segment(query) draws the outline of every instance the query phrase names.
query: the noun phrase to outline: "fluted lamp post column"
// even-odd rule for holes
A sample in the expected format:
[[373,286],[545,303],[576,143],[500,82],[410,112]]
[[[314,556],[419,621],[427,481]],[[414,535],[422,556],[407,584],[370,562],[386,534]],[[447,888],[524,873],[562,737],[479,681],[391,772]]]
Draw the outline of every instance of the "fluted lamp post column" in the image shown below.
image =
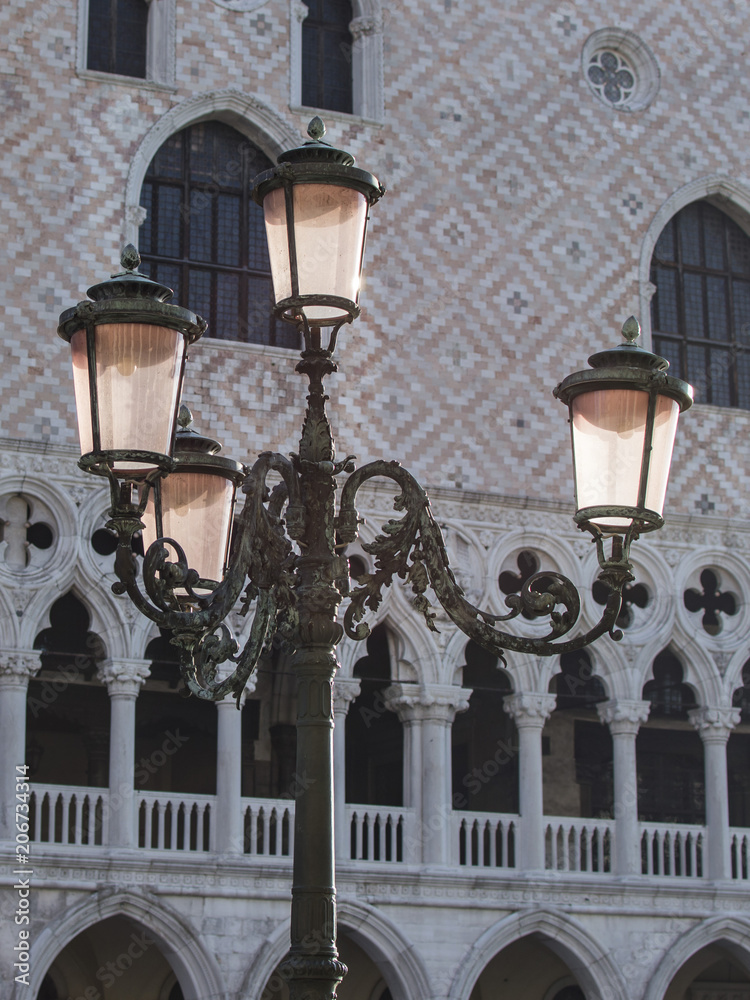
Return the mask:
[[[231,693],[239,700],[268,638],[285,643],[297,681],[297,772],[306,789],[296,802],[290,952],[281,967],[293,1000],[332,1000],[345,970],[336,951],[334,867],[333,680],[337,668],[336,647],[345,634],[358,642],[370,634],[364,618],[379,607],[384,589],[396,576],[407,581],[428,627],[436,629],[430,599],[435,597],[459,630],[501,659],[506,650],[547,656],[577,649],[614,630],[624,584],[632,579],[628,548],[640,532],[659,526],[677,412],[690,404],[690,388],[665,374],[667,362],[634,346],[637,323],[620,349],[591,356],[592,370],[568,377],[556,392],[571,408],[579,501],[578,524],[595,538],[608,599],[600,621],[585,633],[574,633],[581,601],[571,581],[545,570],[528,580],[520,594],[508,598],[509,612],[501,617],[471,606],[456,583],[424,489],[398,462],[374,461],[356,469],[351,456],[337,461],[326,409],[325,377],[337,370],[333,355],[339,329],[359,316],[359,290],[368,213],[385,191],[374,176],[354,166],[353,156],[324,142],[324,125],[316,117],[308,130],[310,141],[279,156],[278,165],[257,178],[252,194],[264,210],[277,316],[297,326],[305,345],[296,369],[310,381],[298,455],[263,452],[247,470],[217,455],[212,439],[186,440],[187,416],[178,417],[185,347],[206,329],[200,317],[167,301],[172,292],[138,272],[139,256],[132,246],[123,251],[123,271],[89,290],[89,299],[61,315],[59,334],[71,343],[84,470],[108,477],[111,491],[110,527],[118,533],[115,593],[127,593],[138,609],[173,636],[187,688],[197,697],[218,701]],[[350,591],[345,547],[357,538],[360,521],[355,503],[359,489],[373,477],[390,479],[399,489],[393,508],[403,514],[363,547],[375,564]],[[497,623],[519,617],[524,611],[549,616],[549,632],[528,637],[500,630]],[[253,618],[247,642],[241,651],[225,621],[238,602]],[[236,485],[241,480],[245,499],[227,559],[227,535]],[[141,591],[131,539],[141,530],[149,543],[143,562]],[[613,481],[604,492],[586,480],[606,468]],[[336,506],[336,479],[347,475]],[[210,552],[196,543],[211,534]]]

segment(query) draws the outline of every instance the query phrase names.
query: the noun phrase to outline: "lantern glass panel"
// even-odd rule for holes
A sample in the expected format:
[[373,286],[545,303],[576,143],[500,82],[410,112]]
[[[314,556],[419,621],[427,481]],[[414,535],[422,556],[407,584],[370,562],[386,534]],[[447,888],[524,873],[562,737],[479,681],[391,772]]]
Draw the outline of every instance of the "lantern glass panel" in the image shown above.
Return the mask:
[[87,330],[79,329],[72,337],[70,342],[71,346],[75,396],[81,454],[88,454],[94,450],[91,414],[90,387],[87,347]]
[[648,483],[645,496],[645,507],[662,516],[680,408],[677,401],[661,394],[657,399],[656,403]]
[[[101,324],[95,327],[97,394],[101,450],[135,450],[169,454],[171,448],[173,424],[176,411],[185,341],[180,332],[167,327],[136,323]],[[134,461],[121,461],[114,464],[115,472],[144,472],[153,467],[149,463]]]
[[[365,196],[360,192],[344,186],[320,183],[298,183],[293,186],[294,228],[299,296],[327,295],[340,297],[356,303],[358,299],[368,204]],[[284,188],[275,188],[264,198],[264,209],[276,302],[293,295],[287,231],[287,220]],[[344,316],[341,308],[328,305],[309,305],[304,307],[304,312],[310,322],[331,322]]]
[[[578,509],[596,506],[637,506],[643,456],[649,397],[647,392],[631,389],[603,389],[578,394],[572,401],[571,408],[577,503]],[[632,519],[619,517],[593,518],[593,523],[610,528],[627,528]]]
[[[224,573],[235,491],[234,482],[220,475],[188,469],[174,472],[160,482],[162,517],[162,529],[165,537],[172,538],[182,546],[190,568],[196,570],[203,579],[221,581]],[[143,533],[144,551],[157,539],[152,491],[143,518],[145,529]]]

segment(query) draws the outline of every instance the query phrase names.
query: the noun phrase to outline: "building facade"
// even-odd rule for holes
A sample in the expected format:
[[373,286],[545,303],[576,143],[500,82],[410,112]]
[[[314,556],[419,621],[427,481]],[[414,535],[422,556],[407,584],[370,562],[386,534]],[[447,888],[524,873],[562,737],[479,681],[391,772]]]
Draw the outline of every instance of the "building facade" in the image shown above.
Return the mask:
[[[3,995],[15,1000],[284,1000],[288,989],[277,969],[288,948],[293,812],[311,777],[295,772],[294,684],[280,649],[267,651],[241,706],[182,698],[173,646],[123,598],[112,595],[114,540],[106,528],[107,490],[80,471],[68,346],[56,337],[57,315],[115,269],[123,243],[138,244],[148,273],[175,288],[175,301],[207,316],[210,332],[191,348],[184,394],[197,425],[243,462],[264,450],[296,451],[306,390],[295,370],[297,343],[271,316],[269,267],[260,218],[246,191],[252,176],[299,142],[313,113],[325,117],[331,142],[350,151],[390,189],[371,214],[360,319],[341,331],[329,410],[341,457],[397,459],[427,487],[458,580],[470,601],[497,615],[538,568],[564,573],[582,589],[582,629],[602,614],[593,546],[571,523],[574,503],[565,412],[550,390],[593,352],[617,344],[624,319],[639,315],[644,345],[663,353],[698,391],[678,430],[664,528],[633,545],[636,581],[626,589],[619,643],[604,637],[583,655],[495,660],[468,642],[436,607],[438,633],[427,632],[405,586],[390,587],[366,643],[343,642],[335,693],[336,846],[341,957],[349,967],[340,1000],[748,1000],[750,996],[750,540],[749,475],[750,184],[745,153],[750,134],[743,70],[750,14],[742,3],[711,11],[691,3],[588,5],[450,0],[435,4],[280,0],[21,0],[0,10],[4,107],[0,226],[4,244],[0,446],[0,712]],[[375,481],[361,506],[367,521],[349,552],[352,583],[373,565],[367,546],[392,514],[393,486]],[[540,637],[542,622],[519,617],[508,628]],[[240,639],[250,626],[238,613],[232,623]]]

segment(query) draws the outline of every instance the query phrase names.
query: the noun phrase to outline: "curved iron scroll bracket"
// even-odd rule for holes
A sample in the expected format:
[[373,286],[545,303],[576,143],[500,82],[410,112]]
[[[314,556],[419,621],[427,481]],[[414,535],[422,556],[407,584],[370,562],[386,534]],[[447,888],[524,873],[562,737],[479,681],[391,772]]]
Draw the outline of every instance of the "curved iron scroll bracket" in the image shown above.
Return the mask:
[[[144,595],[137,584],[138,563],[132,551],[132,535],[143,527],[141,516],[145,510],[150,485],[142,485],[140,497],[134,502],[132,484],[121,485],[111,476],[112,506],[108,526],[119,534],[119,542],[115,558],[115,571],[120,581],[111,588],[118,594],[127,593],[139,611],[173,636],[171,641],[179,648],[183,676],[190,691],[205,700],[220,700],[225,694],[234,693],[238,703],[247,681],[257,663],[269,633],[279,626],[282,634],[290,634],[289,623],[294,621],[293,571],[294,553],[280,516],[285,503],[288,536],[298,537],[304,518],[300,498],[299,477],[291,462],[282,455],[264,452],[250,469],[242,488],[246,498],[239,520],[230,564],[222,582],[208,593],[202,593],[198,574],[188,566],[184,551],[174,539],[160,538],[149,547],[143,562]],[[255,601],[250,636],[241,654],[224,620],[241,598],[243,615]],[[217,677],[217,666],[228,660],[234,665],[231,677]],[[266,481],[270,472],[281,474],[282,482],[269,491]]]
[[[506,602],[511,609],[507,615],[497,616],[474,607],[465,597],[450,568],[441,531],[433,517],[426,493],[410,473],[395,462],[376,461],[363,466],[352,474],[343,487],[338,525],[338,540],[342,545],[354,540],[359,520],[354,502],[358,490],[369,479],[382,476],[393,480],[401,491],[394,501],[394,509],[405,513],[402,518],[389,520],[375,541],[363,545],[364,550],[375,557],[374,572],[365,574],[360,585],[352,591],[344,622],[346,633],[352,638],[365,639],[370,630],[363,620],[367,611],[376,611],[382,600],[382,590],[397,576],[409,582],[415,595],[413,604],[424,616],[429,629],[436,630],[435,617],[425,593],[429,584],[443,608],[459,629],[481,646],[502,658],[505,650],[543,655],[553,655],[581,648],[607,632],[616,640],[623,634],[614,628],[620,610],[623,585],[633,579],[627,555],[631,538],[614,537],[612,558],[605,558],[601,537],[596,540],[601,569],[599,578],[610,591],[600,622],[586,633],[565,641],[555,641],[569,633],[577,621],[580,609],[579,594],[571,581],[557,573],[542,571],[528,579],[520,594],[508,598]],[[516,618],[525,611],[549,615],[550,631],[542,637],[521,637],[495,629],[496,623]]]

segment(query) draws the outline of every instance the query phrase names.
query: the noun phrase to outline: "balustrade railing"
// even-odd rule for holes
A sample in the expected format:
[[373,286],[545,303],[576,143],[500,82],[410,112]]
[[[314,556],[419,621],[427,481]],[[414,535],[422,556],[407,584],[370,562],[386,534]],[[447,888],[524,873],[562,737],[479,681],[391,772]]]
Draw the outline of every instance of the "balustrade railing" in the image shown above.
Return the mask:
[[[105,788],[33,784],[29,797],[29,838],[32,842],[88,847],[109,845],[109,790]],[[137,845],[141,848],[164,851],[207,852],[214,851],[216,814],[215,796],[136,790]],[[557,872],[607,874],[613,871],[615,821],[566,817],[544,817],[545,868]],[[511,814],[454,811],[452,815],[452,863],[462,867],[516,869],[521,833],[519,816]],[[347,803],[346,814],[352,861],[398,863],[411,860],[409,845],[415,841],[414,810]],[[707,835],[704,826],[645,822],[639,823],[642,875],[702,879]],[[294,800],[243,798],[241,804],[245,856],[291,859],[294,847]],[[734,828],[729,830],[732,879],[750,882],[750,829]]]
[[645,822],[640,824],[641,836],[642,873],[648,875],[699,878],[704,875],[704,862],[705,829],[701,826],[684,824],[669,824]]
[[215,809],[215,795],[182,795],[168,792],[138,791],[137,799],[138,847],[161,850],[208,852],[212,849],[213,837],[213,817]]
[[730,850],[732,879],[750,880],[750,832],[744,829],[730,828]]
[[614,821],[588,818],[558,817],[545,817],[545,869],[568,872],[606,874],[611,872],[614,843]]
[[74,845],[97,846],[106,844],[108,839],[108,789],[57,785],[43,786],[33,784],[29,798],[29,837],[30,841]]
[[248,855],[260,856],[291,857],[293,852],[294,800],[259,799],[242,798],[242,807],[244,842],[243,852]]
[[405,858],[405,845],[412,832],[413,813],[410,809],[346,804],[347,823],[350,834],[350,856],[352,860],[360,860],[384,862],[403,862]]
[[454,860],[461,866],[471,866],[495,868],[514,868],[516,864],[516,850],[519,819],[518,815],[477,812],[469,813],[461,811],[453,813],[454,844],[455,848]]

